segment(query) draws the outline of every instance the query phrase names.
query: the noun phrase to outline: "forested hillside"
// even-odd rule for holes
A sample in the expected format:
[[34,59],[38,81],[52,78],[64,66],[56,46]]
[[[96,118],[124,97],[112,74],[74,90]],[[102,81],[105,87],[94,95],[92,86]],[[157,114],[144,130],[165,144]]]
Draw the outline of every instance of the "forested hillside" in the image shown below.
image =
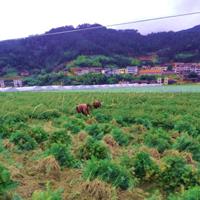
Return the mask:
[[[159,62],[162,63],[172,61],[195,62],[200,61],[200,26],[195,27],[187,30],[176,32],[169,32],[153,33],[145,36],[140,34],[137,30],[116,30],[103,27],[99,29],[68,33],[56,35],[46,35],[21,39],[4,41],[0,42],[0,71],[1,75],[16,73],[25,70],[35,74],[42,72],[40,71],[47,72],[63,69],[80,55],[102,55],[109,58],[105,64],[109,66],[112,64],[120,66],[121,65],[131,64],[132,58],[154,52],[159,56]],[[97,26],[97,24],[92,25],[84,24],[75,28],[72,26],[66,26],[53,29],[45,33],[54,33]]]

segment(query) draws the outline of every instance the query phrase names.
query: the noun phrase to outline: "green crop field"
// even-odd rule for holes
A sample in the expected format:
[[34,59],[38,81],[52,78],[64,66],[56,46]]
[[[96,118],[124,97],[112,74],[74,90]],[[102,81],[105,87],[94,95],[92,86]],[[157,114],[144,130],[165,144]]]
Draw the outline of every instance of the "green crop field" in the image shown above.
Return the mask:
[[[191,91],[183,93],[178,90],[158,93],[137,93],[126,90],[119,90],[102,92],[46,92],[0,93],[0,199],[21,200],[122,200],[184,200],[199,199],[200,189],[200,99],[200,93]],[[75,108],[78,103],[92,103],[96,98],[104,103],[101,108],[92,109],[89,117],[76,113]]]

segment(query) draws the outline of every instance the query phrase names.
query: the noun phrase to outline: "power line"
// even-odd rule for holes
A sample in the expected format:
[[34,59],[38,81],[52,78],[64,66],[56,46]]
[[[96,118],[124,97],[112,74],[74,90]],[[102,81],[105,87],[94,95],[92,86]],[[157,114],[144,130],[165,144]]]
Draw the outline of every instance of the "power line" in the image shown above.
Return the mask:
[[[58,32],[52,33],[46,33],[38,35],[35,35],[27,37],[27,38],[36,37],[49,36],[53,35],[57,35],[69,33],[85,31],[90,30],[102,29],[106,27],[109,28],[109,27],[113,27],[125,25],[141,23],[145,22],[161,20],[166,19],[181,17],[195,15],[200,14],[200,11],[195,11],[197,12],[186,13],[174,15],[165,16],[161,17],[145,19],[133,21],[125,22],[121,23],[113,24],[102,26],[101,25],[90,27],[77,29],[65,31]],[[9,39],[12,40],[17,40],[15,39]],[[17,39],[21,39],[20,38],[17,38]],[[22,39],[24,39],[25,38],[21,38]]]
[[200,14],[200,11],[198,11],[196,12],[188,13],[173,15],[160,17],[154,18],[145,19],[141,20],[127,22],[116,24],[108,25],[105,27],[109,27],[118,26],[132,24],[141,23],[151,21],[153,21],[165,19],[174,18],[186,16],[195,15]]

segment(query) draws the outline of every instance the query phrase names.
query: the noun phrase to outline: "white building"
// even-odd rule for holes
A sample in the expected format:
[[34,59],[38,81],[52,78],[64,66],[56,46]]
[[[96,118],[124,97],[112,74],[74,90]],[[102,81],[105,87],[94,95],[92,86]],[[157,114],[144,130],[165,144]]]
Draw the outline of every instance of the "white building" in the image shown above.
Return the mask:
[[176,63],[174,69],[176,74],[181,74],[186,75],[190,73],[190,72],[194,72],[198,74],[199,76],[200,74],[200,64],[196,63]]
[[136,66],[127,66],[126,69],[126,73],[129,74],[137,75],[138,73],[138,67]]
[[5,87],[5,83],[4,80],[0,80],[0,87],[3,88]]

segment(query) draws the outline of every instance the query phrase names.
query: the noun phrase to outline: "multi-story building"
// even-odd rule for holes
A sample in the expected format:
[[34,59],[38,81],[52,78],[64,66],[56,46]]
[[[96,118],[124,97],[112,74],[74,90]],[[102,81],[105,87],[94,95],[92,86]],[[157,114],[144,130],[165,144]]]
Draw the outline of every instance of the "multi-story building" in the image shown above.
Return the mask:
[[184,75],[188,75],[189,73],[194,72],[198,74],[199,76],[200,74],[200,64],[196,63],[174,63],[174,70],[176,74]]
[[138,73],[138,67],[136,66],[127,66],[126,69],[126,73],[129,74],[137,75]]

